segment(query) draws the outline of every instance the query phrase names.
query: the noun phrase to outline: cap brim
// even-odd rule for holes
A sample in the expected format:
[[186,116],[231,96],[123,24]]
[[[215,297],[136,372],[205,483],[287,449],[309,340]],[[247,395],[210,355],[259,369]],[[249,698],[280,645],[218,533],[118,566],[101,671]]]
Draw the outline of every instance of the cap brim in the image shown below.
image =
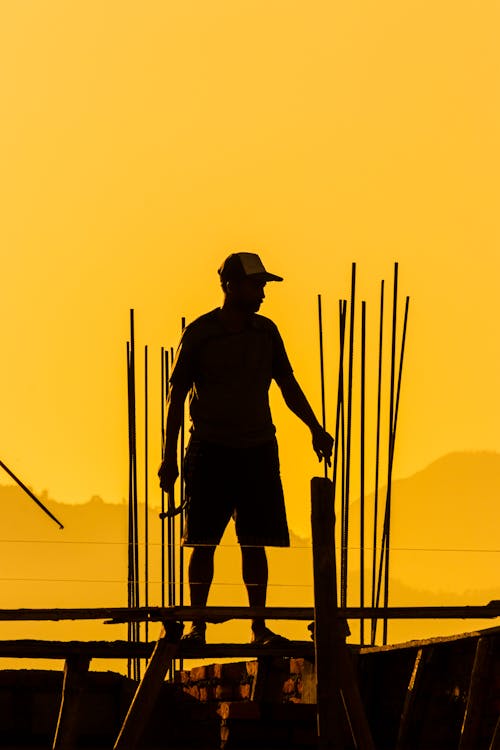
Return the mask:
[[248,278],[257,278],[263,281],[269,282],[272,281],[276,281],[280,282],[284,280],[283,278],[276,275],[270,273],[266,271],[261,273],[251,274],[248,275]]

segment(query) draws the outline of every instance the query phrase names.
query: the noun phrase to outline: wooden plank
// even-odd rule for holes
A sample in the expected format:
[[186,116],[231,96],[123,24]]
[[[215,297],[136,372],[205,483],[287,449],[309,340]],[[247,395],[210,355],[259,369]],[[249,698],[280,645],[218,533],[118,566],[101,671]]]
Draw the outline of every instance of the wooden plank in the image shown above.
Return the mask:
[[163,624],[161,633],[142,679],[138,687],[114,746],[114,750],[132,750],[138,746],[169,668],[179,649],[179,643],[182,632],[182,626],[178,623]]
[[[175,606],[177,607],[100,608],[0,609],[0,621],[49,621],[72,620],[106,620],[112,623],[143,621],[159,622],[201,619],[214,623],[223,622],[233,619],[253,619],[257,617],[281,620],[311,620],[315,612],[312,607],[203,607]],[[500,617],[500,599],[486,605],[476,606],[431,606],[409,607],[351,607],[339,608],[339,616],[345,619],[354,619],[378,617],[386,617],[390,619],[485,619]]]
[[314,635],[316,659],[318,733],[319,747],[323,749],[342,749],[344,745],[341,739],[345,734],[346,717],[340,699],[340,684],[335,644],[339,625],[337,617],[337,579],[336,572],[333,500],[333,492],[327,479],[320,482],[318,478],[314,478],[311,483],[311,519],[313,542],[313,561],[315,608]]
[[480,745],[481,732],[484,707],[490,686],[490,667],[494,644],[493,638],[479,638],[477,643],[474,661],[472,669],[467,701],[461,733],[460,741],[458,750],[476,750]]
[[53,744],[53,750],[72,750],[76,747],[78,714],[80,698],[84,689],[91,658],[83,655],[75,655],[66,659],[60,709]]
[[394,651],[419,648],[420,647],[474,639],[481,637],[491,637],[500,636],[500,627],[495,627],[465,632],[458,634],[413,640],[394,644],[371,646],[364,646],[356,649],[360,655],[390,651]]
[[65,659],[79,655],[94,658],[127,658],[132,657],[149,658],[154,648],[154,643],[131,643],[127,641],[53,641],[27,640],[12,640],[0,641],[0,658]]
[[339,615],[337,603],[336,561],[335,556],[335,518],[333,504],[333,486],[330,480],[323,478],[313,478],[311,484],[311,512],[315,607],[315,630],[318,730],[319,747],[330,750],[342,750],[351,745],[349,733],[357,750],[375,750],[359,692],[350,653],[344,639],[349,632],[345,622]]
[[[150,657],[155,646],[154,642],[98,641],[50,641],[28,640],[12,640],[10,641],[0,641],[0,658],[23,658],[64,659],[76,655],[85,655],[95,658],[119,659],[136,657],[145,659]],[[220,658],[243,657],[250,659],[261,657],[314,657],[314,644],[310,641],[289,641],[272,647],[261,646],[250,643],[238,644],[210,643],[203,647],[181,642],[179,649],[179,657],[188,658]]]
[[426,669],[432,658],[433,654],[433,647],[418,649],[409,682],[401,716],[396,746],[397,750],[403,750],[414,746],[412,742],[415,725],[421,718],[418,713],[421,702],[421,698],[424,680],[426,676]]

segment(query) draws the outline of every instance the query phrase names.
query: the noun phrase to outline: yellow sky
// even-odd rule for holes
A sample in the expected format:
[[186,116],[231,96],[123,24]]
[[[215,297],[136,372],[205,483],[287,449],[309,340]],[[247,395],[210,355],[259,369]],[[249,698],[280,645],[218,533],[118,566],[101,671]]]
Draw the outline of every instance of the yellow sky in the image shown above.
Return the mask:
[[[0,10],[1,287],[0,456],[30,484],[62,501],[83,501],[96,494],[115,501],[127,495],[125,356],[129,307],[136,308],[138,343],[150,345],[153,362],[161,345],[176,345],[182,314],[189,320],[220,303],[216,269],[228,251],[258,249],[268,267],[286,278],[285,284],[270,286],[263,312],[278,322],[299,379],[317,410],[319,401],[316,294],[323,293],[330,382],[328,386],[329,422],[333,425],[338,297],[348,294],[351,261],[357,261],[360,293],[368,302],[369,334],[374,339],[380,279],[390,284],[394,260],[400,261],[400,290],[412,298],[395,473],[403,477],[451,450],[500,450],[499,293],[499,8],[492,0],[474,4],[460,0],[406,2],[383,0],[350,3],[240,0],[166,2],[25,0],[2,3]],[[308,483],[317,466],[306,430],[274,399],[291,526],[301,532],[308,530]]]

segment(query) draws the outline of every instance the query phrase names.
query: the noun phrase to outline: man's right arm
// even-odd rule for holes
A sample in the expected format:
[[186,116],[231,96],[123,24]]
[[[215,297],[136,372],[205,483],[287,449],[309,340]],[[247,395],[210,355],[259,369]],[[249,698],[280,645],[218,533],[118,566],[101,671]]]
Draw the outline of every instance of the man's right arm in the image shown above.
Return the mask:
[[177,450],[178,438],[180,429],[184,415],[184,405],[186,396],[189,390],[190,386],[180,385],[175,383],[170,385],[167,406],[164,453],[162,462],[158,472],[160,480],[160,487],[166,492],[171,491],[179,474],[177,456]]

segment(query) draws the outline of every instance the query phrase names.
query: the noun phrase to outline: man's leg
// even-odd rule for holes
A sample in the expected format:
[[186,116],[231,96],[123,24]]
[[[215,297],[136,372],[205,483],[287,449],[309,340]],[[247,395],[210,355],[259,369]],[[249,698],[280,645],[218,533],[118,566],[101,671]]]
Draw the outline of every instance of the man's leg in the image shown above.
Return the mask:
[[[214,573],[214,558],[215,546],[195,546],[192,551],[189,564],[189,571],[190,599],[192,607],[203,607],[207,605],[208,596]],[[204,619],[196,619],[192,621],[191,633],[198,633],[204,636],[206,625]]]
[[[268,577],[268,568],[267,559],[264,547],[255,547],[241,546],[242,560],[243,579],[247,589],[249,604],[251,606],[265,607],[266,602],[267,587]],[[264,618],[256,618],[252,620],[252,629],[254,638],[258,638],[266,632],[266,627]]]

